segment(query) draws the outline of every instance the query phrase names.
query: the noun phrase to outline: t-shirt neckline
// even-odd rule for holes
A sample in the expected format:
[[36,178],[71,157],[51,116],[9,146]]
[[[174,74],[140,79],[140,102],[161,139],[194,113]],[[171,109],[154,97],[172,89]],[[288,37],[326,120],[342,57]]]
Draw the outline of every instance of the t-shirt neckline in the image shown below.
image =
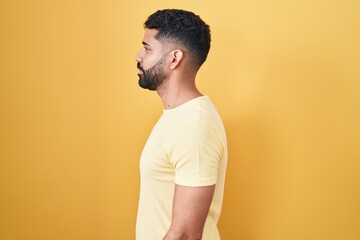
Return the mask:
[[167,109],[163,109],[163,113],[168,113],[177,111],[182,109],[189,105],[193,102],[198,101],[202,99],[208,99],[210,98],[206,95],[202,95],[202,96],[197,97],[190,100],[174,108]]

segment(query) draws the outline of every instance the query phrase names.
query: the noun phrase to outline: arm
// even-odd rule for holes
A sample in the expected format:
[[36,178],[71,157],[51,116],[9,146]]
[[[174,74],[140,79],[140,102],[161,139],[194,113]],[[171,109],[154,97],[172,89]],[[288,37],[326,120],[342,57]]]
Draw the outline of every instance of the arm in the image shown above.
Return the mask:
[[165,236],[162,240],[200,240],[202,236],[203,229],[208,213],[212,200],[215,188],[215,185],[200,187],[190,187],[178,185],[176,183],[173,203],[172,218],[172,222],[170,228]]

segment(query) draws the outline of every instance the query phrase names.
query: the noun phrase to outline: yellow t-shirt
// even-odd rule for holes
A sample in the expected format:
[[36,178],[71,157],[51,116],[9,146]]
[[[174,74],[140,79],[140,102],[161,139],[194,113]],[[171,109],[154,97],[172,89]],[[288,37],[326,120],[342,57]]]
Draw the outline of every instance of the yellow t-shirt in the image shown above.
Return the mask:
[[216,184],[214,195],[205,224],[203,234],[203,240],[220,240],[217,225],[221,210],[227,161],[227,147],[226,136],[222,121],[215,107],[207,96],[201,96],[185,103],[173,109],[165,110],[153,129],[144,147],[140,161],[140,194],[136,227],[136,240],[161,240],[169,229],[171,221],[172,206],[175,184],[186,186],[207,186]]

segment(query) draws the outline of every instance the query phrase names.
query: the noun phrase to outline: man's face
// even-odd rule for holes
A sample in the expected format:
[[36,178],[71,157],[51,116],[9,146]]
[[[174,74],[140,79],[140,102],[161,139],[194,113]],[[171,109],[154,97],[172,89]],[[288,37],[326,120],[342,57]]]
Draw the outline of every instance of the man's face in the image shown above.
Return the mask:
[[156,40],[155,37],[157,30],[151,29],[145,29],[145,33],[143,41],[143,47],[136,56],[137,68],[140,70],[138,74],[139,78],[138,85],[143,88],[151,90],[155,90],[164,82],[167,77],[166,70],[166,56],[163,52],[162,46],[159,41]]

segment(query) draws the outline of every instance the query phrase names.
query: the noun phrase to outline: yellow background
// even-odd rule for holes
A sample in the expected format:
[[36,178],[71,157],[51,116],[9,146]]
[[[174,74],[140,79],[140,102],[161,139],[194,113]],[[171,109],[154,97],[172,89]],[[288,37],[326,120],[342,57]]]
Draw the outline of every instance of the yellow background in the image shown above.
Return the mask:
[[213,41],[209,57],[198,76],[198,85],[217,105],[227,129],[229,146],[229,161],[223,212],[219,226],[223,240],[360,240],[360,2],[356,0],[332,1],[280,1],[230,1],[159,1],[137,0],[133,1],[97,0],[54,1],[38,0],[30,1],[0,0],[0,7],[0,230],[0,240],[133,240],[139,185],[138,160],[144,143],[153,125],[162,111],[162,105],[156,93],[140,89],[137,84],[137,71],[134,58],[141,45],[143,34],[142,25],[148,15],[160,8],[182,8],[194,11],[212,26]]

